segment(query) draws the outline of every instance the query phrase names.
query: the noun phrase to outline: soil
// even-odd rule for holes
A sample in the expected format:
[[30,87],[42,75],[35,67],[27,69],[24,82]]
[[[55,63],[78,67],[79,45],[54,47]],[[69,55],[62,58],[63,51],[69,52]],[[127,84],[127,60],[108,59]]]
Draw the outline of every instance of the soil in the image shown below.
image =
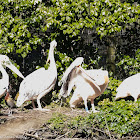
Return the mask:
[[[57,108],[50,108],[50,111],[42,111],[30,109],[22,110],[21,108],[15,109],[11,109],[13,110],[13,114],[10,116],[8,116],[8,109],[1,109],[0,112],[1,112],[0,117],[0,140],[19,140],[26,139],[28,138],[23,136],[30,136],[30,134],[25,132],[34,132],[32,131],[37,130],[39,131],[42,126],[47,122],[47,120],[51,118],[54,113],[62,113],[68,116],[74,117],[78,115],[86,115],[85,111],[83,110],[84,111],[75,110],[73,111],[69,108],[59,107],[55,107]],[[52,133],[50,134],[49,130],[46,134],[47,136],[48,134],[48,139],[56,139],[56,135]],[[36,138],[34,134],[35,139],[37,139],[37,136]],[[75,140],[77,140],[76,138]],[[60,137],[61,139],[61,136]]]

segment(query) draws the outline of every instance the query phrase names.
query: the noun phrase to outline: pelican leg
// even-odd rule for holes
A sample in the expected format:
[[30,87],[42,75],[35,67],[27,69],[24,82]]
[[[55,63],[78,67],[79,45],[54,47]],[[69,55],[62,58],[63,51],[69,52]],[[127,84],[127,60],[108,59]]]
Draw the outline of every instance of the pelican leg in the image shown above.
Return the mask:
[[41,106],[40,99],[48,93],[49,93],[54,85],[53,85],[49,87],[50,88],[46,90],[40,94],[39,95],[37,98],[37,102],[38,106],[37,110],[44,111],[50,111],[50,109],[43,109]]
[[41,110],[42,110],[41,104],[40,101],[41,97],[39,98],[37,98],[38,109]]
[[87,99],[85,99],[84,102],[86,112],[89,113],[88,107],[87,104]]
[[46,111],[50,111],[50,109],[43,109],[41,106],[40,99],[43,97],[41,97],[37,98],[37,100],[38,108],[35,108],[35,110]]
[[95,110],[94,101],[94,99],[91,99],[92,112],[95,113],[100,111]]

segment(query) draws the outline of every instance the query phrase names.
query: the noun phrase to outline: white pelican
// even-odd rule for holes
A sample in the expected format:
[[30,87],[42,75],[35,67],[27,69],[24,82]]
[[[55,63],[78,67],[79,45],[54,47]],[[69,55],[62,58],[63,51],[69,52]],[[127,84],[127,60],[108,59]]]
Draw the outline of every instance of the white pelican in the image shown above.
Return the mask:
[[140,94],[140,73],[138,73],[125,79],[116,90],[117,92],[115,100],[116,98],[116,100],[120,98],[124,98],[128,96],[132,96],[136,102]]
[[4,55],[0,55],[0,71],[2,74],[2,79],[0,79],[0,97],[2,97],[7,89],[8,89],[9,83],[9,76],[3,66],[5,66],[12,70],[14,72],[19,76],[24,79],[24,77],[20,71],[11,63],[8,56]]
[[[74,91],[73,95],[70,101],[70,105],[72,108],[76,106],[77,104],[83,100],[84,100],[84,103],[86,111],[89,112],[88,109],[87,104],[87,100],[89,99],[91,100],[92,110],[94,113],[98,111],[95,110],[94,103],[94,99],[103,93],[107,86],[109,81],[108,74],[108,72],[107,71],[99,70],[84,70],[80,65],[82,64],[78,63],[80,64],[74,63],[78,61],[76,60],[79,59],[79,60],[82,58],[78,58],[72,63],[73,67],[69,66],[71,67],[70,69],[68,68],[64,74],[63,79],[62,77],[62,82],[63,84],[60,90],[60,92],[59,96],[67,97],[70,93],[74,85],[76,87]],[[69,70],[69,74],[68,72]]]
[[46,71],[45,68],[41,68],[35,71],[30,74],[21,82],[19,90],[19,95],[17,99],[17,103],[16,104],[18,107],[22,105],[25,101],[32,100],[33,107],[35,108],[34,101],[36,98],[37,100],[38,108],[36,109],[41,110],[48,111],[48,109],[42,109],[40,101],[40,99],[53,89],[55,85],[57,78],[57,70],[54,57],[54,49],[57,45],[57,42],[55,40],[50,43],[50,48],[48,57],[47,62],[48,63],[50,59],[50,65],[48,69]]

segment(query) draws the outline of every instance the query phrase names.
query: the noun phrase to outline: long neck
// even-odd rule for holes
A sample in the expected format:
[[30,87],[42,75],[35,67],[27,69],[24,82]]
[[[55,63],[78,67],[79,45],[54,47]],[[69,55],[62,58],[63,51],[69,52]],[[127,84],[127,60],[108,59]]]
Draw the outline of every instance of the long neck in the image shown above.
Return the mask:
[[57,70],[54,57],[54,48],[50,48],[49,55],[50,61],[50,65],[49,69],[51,69],[51,71],[55,74],[57,74]]
[[5,83],[6,88],[8,88],[9,80],[9,76],[6,71],[2,66],[0,63],[0,70],[2,74],[2,79],[1,80],[5,81],[2,83]]
[[1,64],[0,69],[0,70],[2,74],[2,79],[9,80],[9,77],[6,71],[2,66]]

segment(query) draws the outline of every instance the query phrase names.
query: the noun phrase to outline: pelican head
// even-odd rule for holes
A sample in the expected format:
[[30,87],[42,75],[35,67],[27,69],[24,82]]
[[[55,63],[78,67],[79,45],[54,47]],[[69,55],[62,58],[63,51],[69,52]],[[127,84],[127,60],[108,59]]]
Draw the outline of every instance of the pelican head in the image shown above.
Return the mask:
[[24,77],[20,71],[12,64],[8,56],[4,55],[0,55],[0,61],[1,65],[5,66],[12,70],[14,72],[19,76],[24,79]]
[[79,57],[75,59],[68,68],[65,72],[59,84],[62,82],[62,83],[66,81],[66,79],[69,74],[73,69],[73,68],[81,66],[82,62],[83,64],[84,58],[83,57]]
[[52,54],[54,50],[55,47],[56,49],[57,43],[54,39],[50,44],[50,48],[48,58],[46,64],[49,62],[52,56]]
[[51,49],[53,46],[55,48],[57,45],[57,43],[54,39],[50,44]]
[[75,59],[71,65],[79,67],[77,66],[79,66],[83,63],[84,59],[83,57],[79,57]]

